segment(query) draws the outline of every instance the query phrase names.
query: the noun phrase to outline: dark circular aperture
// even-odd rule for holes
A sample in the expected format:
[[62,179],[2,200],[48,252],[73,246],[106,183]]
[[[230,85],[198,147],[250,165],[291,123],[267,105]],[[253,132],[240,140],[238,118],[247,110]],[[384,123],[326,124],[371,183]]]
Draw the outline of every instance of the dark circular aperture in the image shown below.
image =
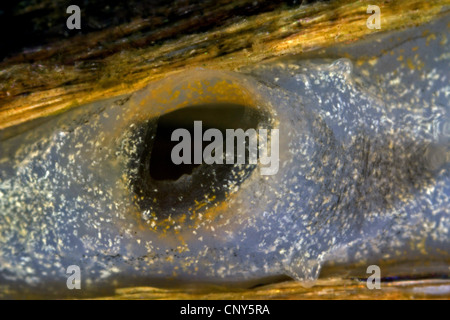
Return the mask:
[[[258,124],[258,114],[251,115],[250,109],[240,105],[229,104],[225,105],[201,106],[190,107],[171,112],[160,117],[157,123],[157,129],[155,138],[153,142],[152,155],[150,158],[149,173],[152,179],[157,180],[176,180],[184,174],[191,174],[194,169],[201,165],[192,163],[175,165],[171,158],[171,151],[179,141],[171,141],[171,136],[174,130],[180,128],[187,129],[191,135],[191,154],[194,155],[194,121],[202,121],[202,126],[203,132],[211,128],[220,129],[224,138],[226,133],[226,129],[236,129],[240,128],[244,130],[251,128],[256,128]],[[207,141],[202,143],[202,150],[210,142]]]
[[[211,141],[203,141],[203,133],[209,129],[219,129],[224,139],[222,147],[225,155],[226,144],[225,146],[226,129],[241,129],[245,131],[249,129],[268,128],[268,118],[265,113],[254,108],[235,104],[208,104],[188,107],[165,114],[142,125],[139,135],[144,139],[139,150],[140,157],[137,161],[137,174],[132,183],[138,204],[141,210],[154,213],[159,217],[173,216],[193,207],[206,199],[214,199],[214,202],[221,201],[226,197],[232,187],[241,184],[257,166],[248,162],[248,138],[246,138],[246,159],[245,164],[224,164],[210,164],[193,164],[194,144],[194,121],[202,121],[202,151]],[[181,142],[170,140],[175,129],[185,129],[190,133],[191,141],[191,164],[176,164],[172,161],[171,154],[174,147]],[[235,143],[235,160],[237,148]]]

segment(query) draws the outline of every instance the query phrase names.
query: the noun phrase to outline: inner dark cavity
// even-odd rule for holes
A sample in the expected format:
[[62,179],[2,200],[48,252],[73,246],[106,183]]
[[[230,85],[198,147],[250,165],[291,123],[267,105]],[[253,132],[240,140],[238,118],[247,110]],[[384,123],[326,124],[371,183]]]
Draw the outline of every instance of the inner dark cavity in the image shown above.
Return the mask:
[[[158,181],[165,180],[177,180],[184,174],[190,175],[198,167],[205,164],[186,164],[175,165],[171,158],[171,151],[180,141],[171,141],[171,136],[174,130],[179,128],[183,128],[189,131],[191,135],[191,153],[193,161],[194,147],[194,121],[202,121],[202,134],[207,130],[211,128],[215,128],[220,130],[225,139],[226,129],[235,129],[242,128],[244,131],[250,128],[256,129],[261,117],[253,108],[235,104],[209,104],[189,107],[171,112],[160,117],[157,123],[157,128],[155,137],[153,143],[149,165],[149,173],[151,178]],[[211,141],[202,142],[202,151]],[[225,144],[223,148],[225,153]],[[223,164],[223,166],[232,166]]]
[[[191,133],[191,147],[193,147],[194,131],[194,121],[202,121],[202,136],[205,131],[211,128],[219,129],[225,139],[227,129],[241,129],[245,131],[250,128],[257,130],[261,128],[270,129],[270,115],[265,111],[243,105],[224,103],[214,103],[188,107],[168,113],[157,118],[151,119],[140,127],[138,134],[144,139],[139,152],[140,156],[136,161],[137,175],[133,176],[132,185],[136,198],[137,204],[142,211],[154,212],[160,218],[173,217],[180,213],[185,213],[207,199],[213,199],[200,210],[207,210],[210,205],[224,200],[229,192],[229,186],[239,185],[249,177],[257,165],[248,163],[248,139],[246,139],[246,163],[241,165],[233,164],[184,164],[176,165],[172,162],[171,153],[173,148],[179,141],[171,141],[172,132],[182,127]],[[211,142],[207,141],[202,144],[202,151]],[[235,140],[235,158],[237,149]]]

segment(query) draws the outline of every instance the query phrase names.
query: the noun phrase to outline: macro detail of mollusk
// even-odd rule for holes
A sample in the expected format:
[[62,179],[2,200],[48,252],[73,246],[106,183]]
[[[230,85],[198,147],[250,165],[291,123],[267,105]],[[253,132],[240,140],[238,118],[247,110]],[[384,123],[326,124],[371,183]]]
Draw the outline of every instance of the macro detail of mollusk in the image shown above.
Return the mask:
[[[90,91],[74,86],[38,89],[29,96],[4,101],[0,137],[0,297],[110,296],[116,298],[403,298],[448,296],[450,187],[449,42],[450,19],[445,2],[434,5],[423,4],[422,21],[402,20],[409,28],[366,36],[364,19],[361,33],[343,32],[342,37],[359,41],[328,41],[322,33],[337,28],[328,14],[343,22],[339,30],[356,27],[336,4],[318,3],[261,14],[227,26],[219,33],[264,29],[258,22],[287,21],[317,11],[322,13],[314,23],[303,17],[310,34],[269,31],[273,38],[253,45],[253,55],[241,48],[222,57],[217,52],[186,68],[179,40],[141,52],[143,56],[163,50],[172,55],[167,66],[155,67],[151,61],[142,67],[150,76],[134,75],[116,55],[104,61],[124,73],[124,78],[96,87],[86,74],[72,74],[84,85],[94,85]],[[199,165],[175,169],[167,165],[165,152],[170,144],[167,132],[201,119],[205,128],[279,128],[279,169],[275,175],[261,175],[262,165]],[[65,269],[70,265],[81,266],[83,291],[76,293],[67,291]],[[379,264],[383,275],[382,291],[366,289],[367,265]],[[25,76],[17,65],[5,59],[7,79]],[[401,6],[389,7],[391,2],[382,2],[393,29]],[[358,16],[361,5],[345,2],[349,17]],[[55,104],[44,99],[49,90],[58,90]],[[189,41],[213,35],[207,33],[190,35]],[[33,105],[33,99],[38,99],[43,112]],[[74,103],[70,91],[81,97]],[[17,100],[24,104],[15,114]]]

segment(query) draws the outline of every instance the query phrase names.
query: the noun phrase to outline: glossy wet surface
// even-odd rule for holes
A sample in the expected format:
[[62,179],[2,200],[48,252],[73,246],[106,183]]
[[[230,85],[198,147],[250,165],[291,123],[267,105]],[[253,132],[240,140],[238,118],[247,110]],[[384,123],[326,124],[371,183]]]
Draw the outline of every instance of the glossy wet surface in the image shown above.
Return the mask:
[[[388,297],[405,298],[448,295],[448,284],[443,280],[448,274],[449,153],[448,16],[444,15],[431,24],[352,45],[334,48],[306,56],[296,56],[242,68],[237,73],[198,69],[153,83],[140,92],[91,104],[66,113],[30,130],[26,128],[2,132],[2,152],[0,160],[0,208],[2,212],[0,230],[3,295],[66,295],[64,265],[81,264],[86,296],[115,294],[119,297],[184,298],[193,295],[199,298],[265,297],[276,298]],[[266,114],[266,125],[280,129],[280,172],[275,176],[261,177],[258,169],[253,171],[237,166],[222,179],[223,185],[210,184],[218,170],[203,166],[187,172],[165,189],[135,182],[146,176],[139,166],[151,164],[151,159],[144,157],[157,133],[153,122],[158,116],[194,105],[213,107],[225,103],[242,105]],[[269,285],[250,290],[229,288],[209,295],[188,289],[114,289],[132,286],[167,286],[179,282],[251,287],[262,283],[261,279],[287,276],[301,281]],[[366,292],[365,284],[346,279],[365,276],[366,267],[373,263],[381,265],[383,276],[432,276],[435,280],[387,284],[388,290]],[[176,193],[182,199],[163,201]],[[315,282],[316,286],[307,290],[301,286]],[[326,277],[327,273],[339,276],[341,280]],[[197,190],[198,194],[188,194],[182,190]],[[320,273],[326,279],[316,280]]]
[[249,290],[231,290],[219,289],[203,292],[193,289],[169,290],[147,287],[130,288],[117,290],[114,296],[100,298],[104,299],[181,299],[194,300],[198,299],[215,300],[229,299],[233,300],[242,299],[256,300],[263,299],[288,299],[292,300],[299,299],[312,300],[321,299],[375,299],[379,300],[404,299],[448,299],[450,292],[450,281],[446,280],[397,281],[397,282],[382,284],[382,289],[378,290],[369,290],[364,282],[355,280],[350,280],[339,278],[320,279],[313,287],[308,288],[302,287],[298,282],[286,282],[264,286]]

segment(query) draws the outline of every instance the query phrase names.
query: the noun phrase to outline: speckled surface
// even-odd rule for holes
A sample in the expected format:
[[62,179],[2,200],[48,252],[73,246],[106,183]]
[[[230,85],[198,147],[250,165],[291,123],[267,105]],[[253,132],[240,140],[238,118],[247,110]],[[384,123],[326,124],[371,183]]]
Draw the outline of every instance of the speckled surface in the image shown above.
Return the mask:
[[[261,279],[289,276],[307,285],[316,280],[322,269],[347,276],[352,265],[355,275],[362,276],[368,264],[379,264],[385,276],[394,275],[435,274],[448,277],[449,222],[449,73],[448,14],[429,24],[358,43],[314,53],[316,58],[297,56],[241,68],[236,72],[196,69],[152,83],[138,92],[84,106],[58,116],[31,130],[2,131],[0,162],[0,287],[3,296],[67,296],[65,266],[76,264],[82,269],[82,296],[111,294],[116,287],[172,285],[192,282],[221,285],[257,284]],[[263,177],[254,169],[244,181],[236,182],[244,168],[236,167],[221,191],[225,196],[221,200],[209,194],[207,176],[202,177],[194,187],[206,196],[194,206],[174,205],[174,216],[145,210],[138,205],[133,182],[137,173],[135,163],[148,148],[143,144],[145,131],[153,124],[149,120],[168,111],[203,102],[238,103],[262,110],[269,115],[269,125],[280,129],[280,170],[276,175]],[[187,181],[172,182],[175,188]],[[165,196],[155,191],[154,198]]]

